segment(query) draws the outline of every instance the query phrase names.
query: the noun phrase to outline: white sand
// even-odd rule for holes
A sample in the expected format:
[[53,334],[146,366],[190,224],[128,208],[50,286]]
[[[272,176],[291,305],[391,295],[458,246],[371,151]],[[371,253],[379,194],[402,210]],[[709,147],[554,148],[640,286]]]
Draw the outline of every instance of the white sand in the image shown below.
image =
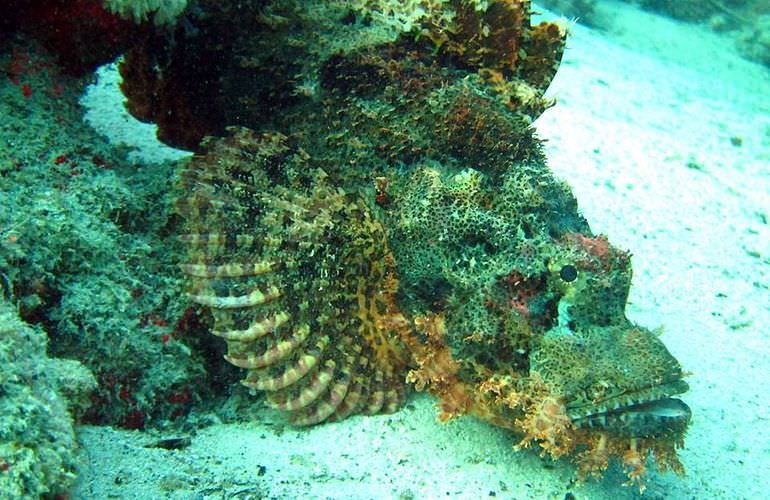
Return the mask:
[[[770,332],[770,97],[770,71],[740,59],[730,45],[714,34],[636,11],[624,4],[602,3],[602,13],[614,26],[606,34],[575,26],[561,69],[549,92],[560,101],[535,124],[547,143],[548,158],[555,172],[570,183],[594,231],[608,234],[612,243],[632,250],[635,274],[628,311],[633,320],[650,327],[664,326],[663,340],[691,374],[691,390],[684,398],[694,411],[693,423],[682,456],[688,475],[651,474],[646,498],[767,498],[770,493]],[[142,446],[153,439],[143,433],[86,427],[79,429],[88,462],[74,492],[74,498],[470,498],[562,498],[569,490],[578,498],[634,498],[638,490],[621,486],[624,477],[614,469],[601,481],[571,487],[572,466],[541,461],[534,452],[512,452],[512,436],[468,417],[445,425],[436,424],[432,400],[421,394],[395,416],[355,417],[341,423],[305,430],[281,429],[274,414],[261,410],[258,421],[240,425],[217,425],[201,429],[185,451],[166,451]],[[740,147],[731,144],[731,136],[743,139]]]

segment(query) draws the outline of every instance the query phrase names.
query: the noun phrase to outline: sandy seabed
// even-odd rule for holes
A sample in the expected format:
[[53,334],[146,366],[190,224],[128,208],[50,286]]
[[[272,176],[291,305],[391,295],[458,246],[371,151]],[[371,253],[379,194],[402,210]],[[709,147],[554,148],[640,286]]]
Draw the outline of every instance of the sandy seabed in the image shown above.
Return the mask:
[[[599,13],[606,28],[598,31],[575,25],[560,70],[548,92],[559,101],[534,124],[545,140],[550,167],[573,187],[582,211],[596,233],[605,233],[615,245],[632,251],[635,274],[628,309],[630,319],[651,328],[663,327],[663,341],[689,372],[690,392],[683,398],[693,409],[693,421],[681,457],[687,476],[651,473],[644,498],[767,498],[770,493],[770,327],[770,70],[741,59],[722,36],[647,14],[620,3],[601,2]],[[155,438],[146,433],[91,427],[78,428],[85,463],[72,498],[190,499],[227,498],[563,498],[618,499],[639,497],[638,488],[621,486],[625,479],[619,467],[611,468],[603,480],[575,485],[573,465],[541,459],[536,452],[513,451],[514,436],[468,417],[439,425],[432,398],[418,393],[395,415],[351,418],[343,422],[302,430],[282,427],[279,415],[260,409],[251,423],[206,426],[193,435],[190,446],[180,452],[144,447]],[[111,133],[113,142],[129,141],[139,146],[137,161],[156,161],[174,153],[142,139],[134,124],[122,115],[114,71],[105,71],[100,85],[84,98],[92,124]]]

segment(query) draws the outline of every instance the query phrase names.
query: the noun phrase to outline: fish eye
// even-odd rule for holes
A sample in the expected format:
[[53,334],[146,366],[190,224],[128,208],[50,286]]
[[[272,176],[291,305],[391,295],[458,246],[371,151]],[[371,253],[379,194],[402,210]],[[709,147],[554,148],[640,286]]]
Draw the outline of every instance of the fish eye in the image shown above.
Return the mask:
[[576,267],[568,264],[569,265],[564,265],[561,269],[559,273],[560,278],[566,282],[570,282],[574,281],[577,277],[578,273]]

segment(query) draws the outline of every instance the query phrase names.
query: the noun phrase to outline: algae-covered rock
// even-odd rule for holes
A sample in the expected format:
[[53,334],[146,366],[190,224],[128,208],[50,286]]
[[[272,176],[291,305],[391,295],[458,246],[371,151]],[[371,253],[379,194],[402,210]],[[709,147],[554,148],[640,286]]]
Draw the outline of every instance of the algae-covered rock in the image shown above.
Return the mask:
[[770,67],[770,14],[752,16],[751,22],[747,23],[740,28],[736,35],[736,44],[738,49],[744,57],[764,65]]
[[21,321],[11,304],[1,301],[0,306],[0,365],[4,368],[0,372],[0,474],[0,495],[4,498],[36,498],[46,495],[64,494],[76,476],[78,448],[73,427],[73,420],[67,408],[78,407],[95,387],[94,376],[77,361],[52,359],[46,355],[47,335],[39,328],[33,328]]
[[126,152],[109,144],[83,121],[84,110],[77,103],[88,82],[64,75],[51,56],[35,44],[21,38],[0,52],[0,66],[14,69],[13,77],[0,80],[0,99],[4,108],[0,121],[0,217],[0,287],[2,295],[17,304],[24,321],[44,325],[51,338],[51,355],[80,361],[97,376],[98,386],[90,400],[77,402],[73,410],[87,422],[137,427],[185,414],[207,385],[201,383],[205,360],[196,350],[196,311],[188,310],[174,264],[174,238],[163,232],[170,213],[161,201],[170,187],[173,168],[169,163],[138,168],[127,161]]

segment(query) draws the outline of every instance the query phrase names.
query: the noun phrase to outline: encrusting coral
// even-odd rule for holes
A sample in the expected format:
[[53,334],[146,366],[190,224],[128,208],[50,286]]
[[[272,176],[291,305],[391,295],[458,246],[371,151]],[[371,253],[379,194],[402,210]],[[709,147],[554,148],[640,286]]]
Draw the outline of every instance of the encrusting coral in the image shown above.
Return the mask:
[[565,29],[553,22],[530,26],[530,3],[522,0],[470,1],[278,1],[229,4],[200,2],[185,26],[139,39],[126,56],[123,73],[131,111],[159,122],[161,139],[198,151],[180,173],[178,210],[185,220],[183,236],[189,251],[181,269],[188,277],[191,299],[210,311],[211,331],[228,343],[227,361],[246,370],[245,386],[266,392],[268,404],[288,412],[293,423],[304,425],[343,418],[352,414],[395,410],[401,402],[408,382],[439,397],[442,420],[470,413],[520,434],[522,447],[536,444],[551,457],[574,456],[582,476],[599,475],[614,456],[626,464],[631,479],[640,483],[647,456],[655,454],[659,467],[682,471],[674,449],[681,444],[690,416],[689,408],[673,396],[687,390],[682,371],[655,334],[625,319],[625,305],[631,278],[630,256],[591,232],[567,186],[552,177],[530,123],[553,102],[543,96],[563,52]]

